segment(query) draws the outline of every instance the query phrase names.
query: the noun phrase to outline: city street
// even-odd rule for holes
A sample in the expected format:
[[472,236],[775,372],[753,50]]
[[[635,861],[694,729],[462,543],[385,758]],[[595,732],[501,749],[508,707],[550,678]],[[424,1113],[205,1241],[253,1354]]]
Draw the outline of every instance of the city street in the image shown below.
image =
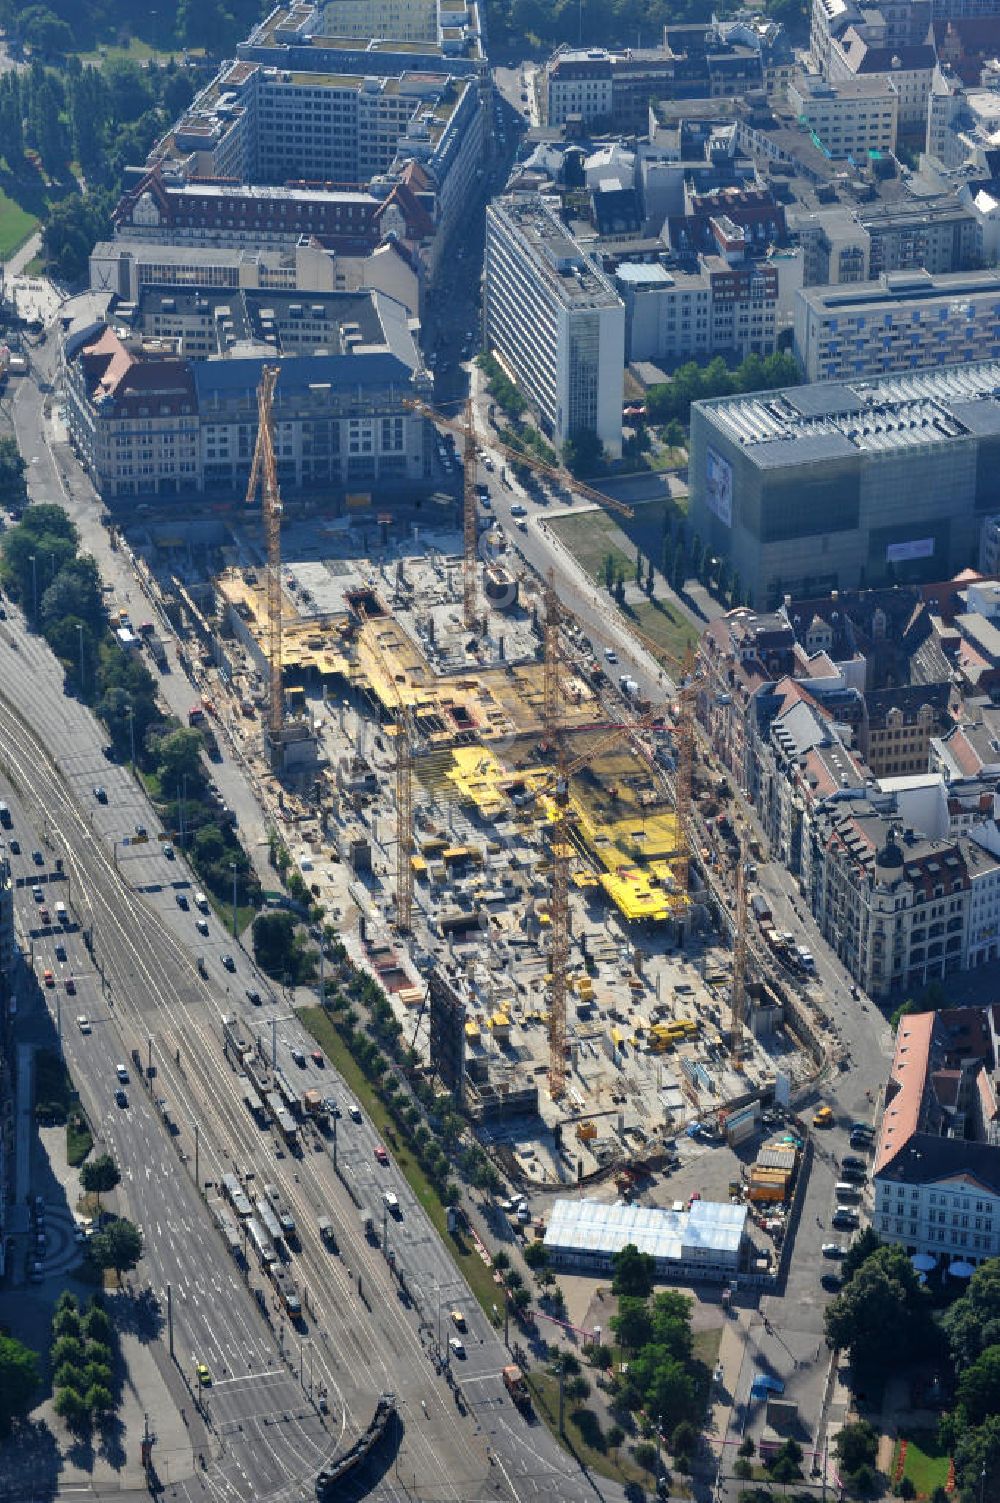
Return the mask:
[[[51,925],[41,934],[29,885],[17,888],[18,917],[36,970],[57,973],[57,985],[43,994],[62,1030],[67,1056],[93,1122],[123,1167],[122,1208],[145,1229],[147,1254],[136,1278],[151,1285],[164,1314],[168,1284],[172,1290],[176,1364],[190,1385],[195,1362],[207,1362],[215,1382],[204,1395],[210,1427],[205,1444],[213,1487],[253,1498],[284,1496],[290,1478],[301,1477],[306,1490],[324,1457],[368,1422],[378,1392],[390,1387],[400,1400],[403,1429],[392,1468],[368,1494],[381,1498],[415,1496],[528,1498],[554,1488],[569,1501],[590,1491],[580,1472],[540,1426],[529,1431],[504,1394],[499,1372],[507,1355],[456,1272],[449,1256],[394,1166],[376,1174],[371,1128],[340,1125],[344,1169],[368,1189],[393,1188],[402,1202],[402,1222],[391,1226],[390,1245],[415,1297],[415,1308],[405,1308],[382,1253],[364,1240],[354,1204],[332,1168],[329,1152],[308,1151],[296,1165],[270,1135],[250,1125],[237,1078],[223,1060],[219,1015],[242,1011],[249,1026],[264,1016],[244,998],[248,986],[267,994],[268,985],[212,918],[208,940],[196,939],[190,914],[177,909],[175,892],[192,886],[185,868],[163,856],[157,843],[124,844],[139,822],[155,833],[154,817],[126,772],[102,758],[103,734],[86,709],[62,694],[60,670],[13,611],[0,633],[0,731],[6,744],[7,792],[23,854],[14,858],[16,879],[36,875],[31,850],[41,850],[47,877],[57,856],[64,862],[66,899],[80,928],[92,935],[92,962],[79,931],[63,937],[68,960],[58,962]],[[289,1328],[268,1331],[197,1195],[193,1178],[196,1153],[201,1184],[211,1202],[220,1176],[236,1170],[253,1184],[276,1181],[300,1226],[302,1249],[291,1265],[311,1311],[302,1348]],[[463,1419],[433,1359],[439,1298],[465,1309],[470,1329],[461,1380],[469,1415]],[[151,1094],[166,1097],[181,1131],[173,1138],[142,1088],[132,1081],[126,1111],[113,1106],[116,1063],[129,1060],[134,1047],[157,1068]],[[303,1390],[310,1382],[328,1386],[331,1402],[329,1429]],[[321,1213],[334,1219],[341,1255],[333,1258],[320,1241],[316,1221]],[[310,1043],[291,1019],[277,1024],[280,1052]],[[305,1079],[343,1096],[333,1071],[309,1069]],[[207,982],[198,977],[193,959],[203,951],[209,958]],[[234,951],[237,971],[231,977],[216,958]],[[97,805],[92,788],[99,780],[108,790],[108,806]],[[68,973],[78,988],[71,1001],[64,993]],[[85,1035],[73,1020],[80,1014],[91,1024]],[[31,1496],[30,1471],[18,1496]],[[181,1497],[190,1481],[173,1483]]]

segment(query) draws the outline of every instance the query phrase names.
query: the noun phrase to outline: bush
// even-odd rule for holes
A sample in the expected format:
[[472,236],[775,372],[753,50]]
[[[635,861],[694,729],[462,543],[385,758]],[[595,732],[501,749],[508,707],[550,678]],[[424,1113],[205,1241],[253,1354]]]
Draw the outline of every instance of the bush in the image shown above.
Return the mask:
[[635,1446],[634,1451],[636,1463],[645,1470],[652,1473],[656,1469],[657,1451],[655,1445],[647,1441],[642,1441]]
[[744,1456],[737,1456],[733,1468],[735,1476],[742,1479],[747,1479],[751,1478],[753,1469],[751,1460]]
[[916,1496],[916,1487],[911,1477],[903,1476],[894,1489],[896,1496],[905,1499],[914,1499]]

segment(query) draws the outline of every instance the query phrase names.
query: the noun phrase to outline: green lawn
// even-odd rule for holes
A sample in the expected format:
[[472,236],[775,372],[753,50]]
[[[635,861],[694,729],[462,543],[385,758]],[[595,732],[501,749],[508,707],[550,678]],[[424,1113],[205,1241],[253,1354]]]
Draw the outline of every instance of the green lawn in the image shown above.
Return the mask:
[[7,260],[25,243],[38,227],[39,219],[21,207],[0,188],[0,260]]
[[[76,54],[82,63],[98,66],[107,61],[120,61],[125,60],[141,63],[155,60],[157,64],[163,65],[173,60],[180,61],[183,56],[183,49],[161,50],[139,38],[132,38],[127,46],[111,45],[101,45],[90,51]],[[203,57],[203,49],[188,49],[189,56]]]
[[624,540],[619,530],[616,518],[603,510],[578,513],[555,519],[549,525],[591,578],[603,583],[605,558],[611,553],[616,568],[622,568],[627,581],[634,579],[635,548],[627,555],[623,550]]
[[[948,1479],[950,1458],[948,1452],[939,1445],[935,1431],[930,1430],[903,1432],[908,1443],[903,1474],[913,1482],[919,1497],[929,1497],[937,1486],[946,1486]],[[893,1461],[892,1473],[894,1476],[900,1444],[897,1440]]]
[[723,1330],[722,1326],[712,1328],[693,1331],[693,1355],[695,1359],[703,1363],[711,1375],[717,1365]]
[[487,1315],[491,1317],[493,1304],[502,1305],[501,1294],[492,1274],[478,1254],[472,1241],[457,1240],[447,1231],[446,1210],[415,1157],[400,1139],[391,1117],[349,1052],[330,1019],[320,1006],[298,1009],[298,1016],[323,1049],[358,1101],[362,1105],[391,1151],[394,1158]]
[[[629,1451],[629,1442],[624,1443],[617,1453],[588,1444],[571,1413],[578,1407],[575,1401],[566,1400],[564,1407],[565,1439],[570,1450],[586,1468],[621,1484],[635,1483],[649,1485],[651,1476],[636,1464]],[[558,1435],[558,1378],[540,1369],[526,1375],[537,1413],[554,1435]]]
[[655,599],[627,606],[623,613],[627,620],[635,624],[642,633],[657,643],[676,664],[682,662],[688,646],[697,643],[699,633],[683,613],[668,600]]

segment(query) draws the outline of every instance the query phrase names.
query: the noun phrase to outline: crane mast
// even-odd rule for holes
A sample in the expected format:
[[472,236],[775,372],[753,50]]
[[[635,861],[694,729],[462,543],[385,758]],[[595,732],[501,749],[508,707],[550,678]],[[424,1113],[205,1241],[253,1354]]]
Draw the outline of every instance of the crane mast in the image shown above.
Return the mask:
[[267,548],[267,590],[269,679],[268,719],[267,726],[273,757],[280,755],[284,716],[282,645],[281,548],[280,534],[282,511],[273,436],[273,397],[280,370],[278,366],[264,366],[258,391],[258,429],[246,499],[252,504],[260,483]]
[[472,403],[471,398],[466,402],[465,412],[463,457],[464,461],[463,492],[463,619],[466,630],[473,631],[477,625],[476,596],[477,519],[476,476],[476,446]]
[[565,1092],[566,999],[569,950],[569,907],[568,888],[570,852],[568,822],[568,785],[564,741],[560,725],[559,675],[560,667],[559,634],[561,611],[555,589],[554,571],[549,570],[544,591],[542,719],[544,738],[556,760],[555,815],[550,838],[550,946],[549,965],[551,976],[549,1015],[549,1091],[553,1100],[559,1100]]
[[746,854],[745,844],[741,833],[736,877],[733,952],[733,968],[731,994],[731,1063],[736,1070],[742,1069],[741,1059],[743,1024],[745,1013],[747,958],[747,921]]

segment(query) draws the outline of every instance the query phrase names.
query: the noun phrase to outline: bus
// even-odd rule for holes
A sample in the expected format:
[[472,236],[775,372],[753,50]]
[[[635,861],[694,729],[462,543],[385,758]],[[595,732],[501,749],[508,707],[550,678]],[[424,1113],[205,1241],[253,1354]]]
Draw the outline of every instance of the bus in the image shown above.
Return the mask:
[[259,1222],[251,1215],[245,1222],[246,1235],[262,1267],[269,1268],[277,1262],[277,1254],[269,1238]]
[[298,1139],[298,1132],[297,1127],[290,1114],[284,1107],[281,1097],[274,1091],[267,1095],[266,1101],[269,1112],[287,1145],[291,1148],[297,1147]]
[[294,1281],[288,1271],[280,1265],[275,1263],[270,1266],[268,1272],[285,1310],[289,1315],[295,1318],[301,1315],[301,1301],[298,1295]]
[[274,1075],[276,1090],[281,1099],[284,1109],[290,1113],[295,1119],[302,1115],[302,1104],[298,1092],[293,1089],[284,1075],[280,1070],[275,1070]]
[[259,1100],[250,1090],[243,1094],[243,1103],[258,1127],[263,1128],[267,1127],[267,1114]]
[[250,1217],[252,1213],[252,1208],[248,1199],[235,1175],[227,1174],[222,1181],[223,1194],[239,1217],[243,1219]]
[[230,1253],[234,1257],[239,1257],[242,1253],[242,1241],[237,1227],[232,1218],[223,1212],[218,1212],[216,1218],[218,1226]]
[[281,1241],[282,1233],[278,1220],[271,1206],[262,1194],[255,1199],[256,1214],[271,1241],[277,1243]]

